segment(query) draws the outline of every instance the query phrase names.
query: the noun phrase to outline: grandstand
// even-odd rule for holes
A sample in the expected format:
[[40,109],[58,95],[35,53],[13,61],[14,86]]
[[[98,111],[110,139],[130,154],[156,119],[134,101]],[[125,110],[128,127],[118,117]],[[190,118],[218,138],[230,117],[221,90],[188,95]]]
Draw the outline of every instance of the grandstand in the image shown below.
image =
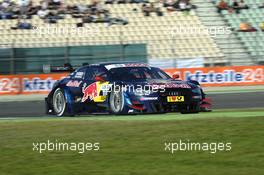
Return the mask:
[[[228,35],[221,33],[217,33],[214,39],[220,49],[225,56],[226,59],[228,64],[235,65],[248,65],[253,63],[249,54],[243,43],[241,41],[237,36],[235,32],[232,32],[232,33]],[[215,27],[219,28],[224,27],[230,27],[230,26],[226,20],[222,16],[222,15],[217,12],[215,5],[212,1],[206,0],[195,0],[194,3],[198,6],[197,13],[203,24],[207,27]]]
[[247,21],[259,30],[257,32],[247,33],[237,33],[237,34],[239,38],[246,48],[252,58],[256,60],[257,62],[264,61],[264,32],[261,31],[259,27],[260,23],[264,21],[264,9],[250,9],[248,10],[244,10],[243,12],[242,10],[240,14],[234,14],[230,15],[225,13],[224,16],[225,18],[228,22],[233,28],[238,28],[239,24],[243,21]]
[[[65,14],[63,19],[58,20],[56,24],[47,24],[36,15],[32,15],[32,19],[22,19],[36,27],[30,30],[16,30],[10,29],[17,24],[18,19],[0,20],[0,43],[2,48],[29,48],[52,47],[75,46],[93,46],[116,45],[141,44],[146,44],[148,60],[158,60],[161,62],[168,60],[178,60],[201,57],[205,59],[205,66],[210,65],[245,65],[255,64],[263,61],[264,51],[264,46],[263,42],[264,37],[264,33],[260,31],[253,33],[239,33],[234,30],[239,27],[240,20],[245,19],[251,22],[257,28],[264,18],[264,9],[257,9],[257,7],[262,1],[249,0],[245,1],[252,7],[248,10],[244,10],[239,14],[229,14],[226,10],[219,14],[216,7],[215,3],[209,0],[193,0],[192,3],[198,7],[189,12],[175,11],[169,11],[159,2],[154,4],[162,11],[163,15],[159,16],[153,13],[149,16],[145,16],[142,12],[142,3],[110,4],[104,4],[104,1],[101,2],[103,8],[109,10],[112,17],[121,18],[129,22],[127,25],[107,25],[104,23],[85,23],[83,27],[89,33],[80,35],[69,32],[67,34],[58,32],[46,34],[40,33],[40,29],[45,29],[47,26],[59,29],[66,28],[70,29],[75,28],[77,24],[83,21],[79,18],[73,18],[71,14]],[[233,31],[231,34],[218,34],[214,37],[208,33],[197,33],[189,32],[183,34],[175,33],[175,29],[184,28],[191,28],[194,26],[197,28],[204,29],[211,27],[232,27]],[[89,0],[66,0],[65,5],[88,4],[93,2]],[[39,5],[40,0],[33,0],[33,5]]]

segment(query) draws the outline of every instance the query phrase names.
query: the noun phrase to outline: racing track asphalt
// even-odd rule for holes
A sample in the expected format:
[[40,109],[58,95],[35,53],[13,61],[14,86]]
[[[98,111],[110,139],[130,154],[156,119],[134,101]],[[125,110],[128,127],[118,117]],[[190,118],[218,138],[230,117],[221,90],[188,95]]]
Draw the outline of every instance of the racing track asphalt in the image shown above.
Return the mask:
[[[263,107],[264,109],[264,92],[247,92],[243,93],[238,93],[216,94],[211,94],[207,96],[211,97],[213,102],[213,109],[224,109],[245,108],[259,108]],[[15,117],[41,117],[45,116],[45,113],[44,100],[42,101],[30,101],[8,102],[0,102],[0,118]]]

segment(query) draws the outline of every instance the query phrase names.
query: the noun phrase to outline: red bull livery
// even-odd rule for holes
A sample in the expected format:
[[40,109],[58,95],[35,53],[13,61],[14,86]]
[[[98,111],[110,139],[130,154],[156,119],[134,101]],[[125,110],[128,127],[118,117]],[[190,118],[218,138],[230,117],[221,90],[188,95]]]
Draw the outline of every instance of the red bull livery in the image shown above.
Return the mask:
[[[77,69],[64,78],[56,82],[53,87],[47,98],[45,98],[46,106],[46,113],[61,116],[69,115],[73,116],[77,114],[92,114],[100,113],[117,114],[134,114],[157,113],[177,112],[186,113],[196,113],[202,111],[211,111],[211,103],[210,99],[205,98],[205,95],[198,82],[193,80],[185,81],[178,80],[176,75],[172,78],[159,68],[152,67],[144,63],[103,63],[101,64],[86,65]],[[67,70],[65,69],[56,69],[59,70]]]

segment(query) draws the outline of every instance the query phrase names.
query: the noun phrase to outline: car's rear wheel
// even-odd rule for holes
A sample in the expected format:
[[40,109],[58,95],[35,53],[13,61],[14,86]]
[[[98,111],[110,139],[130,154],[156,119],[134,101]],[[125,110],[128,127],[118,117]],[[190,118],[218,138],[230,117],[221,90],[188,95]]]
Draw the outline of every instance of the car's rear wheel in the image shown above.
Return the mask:
[[109,104],[110,112],[114,114],[122,114],[122,113],[124,109],[124,96],[122,91],[120,90],[116,91],[118,90],[113,90],[110,94],[109,100]]
[[193,103],[188,105],[186,105],[183,109],[182,108],[180,112],[183,114],[190,114],[199,113],[200,109],[200,104],[198,103]]
[[56,89],[53,95],[52,101],[53,109],[55,114],[60,117],[64,115],[65,115],[66,111],[67,103],[66,104],[66,99],[64,95],[64,93],[62,89],[58,88],[59,89]]

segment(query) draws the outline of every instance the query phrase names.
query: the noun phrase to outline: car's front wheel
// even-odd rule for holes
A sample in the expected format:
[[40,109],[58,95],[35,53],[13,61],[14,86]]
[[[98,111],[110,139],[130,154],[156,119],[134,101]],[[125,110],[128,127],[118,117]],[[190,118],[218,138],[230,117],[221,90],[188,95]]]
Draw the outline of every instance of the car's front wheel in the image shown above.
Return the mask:
[[66,105],[67,107],[66,101],[66,97],[65,99],[64,93],[62,89],[58,88],[59,89],[56,89],[53,95],[52,101],[53,109],[55,114],[60,117],[64,115],[65,115],[66,111]]

